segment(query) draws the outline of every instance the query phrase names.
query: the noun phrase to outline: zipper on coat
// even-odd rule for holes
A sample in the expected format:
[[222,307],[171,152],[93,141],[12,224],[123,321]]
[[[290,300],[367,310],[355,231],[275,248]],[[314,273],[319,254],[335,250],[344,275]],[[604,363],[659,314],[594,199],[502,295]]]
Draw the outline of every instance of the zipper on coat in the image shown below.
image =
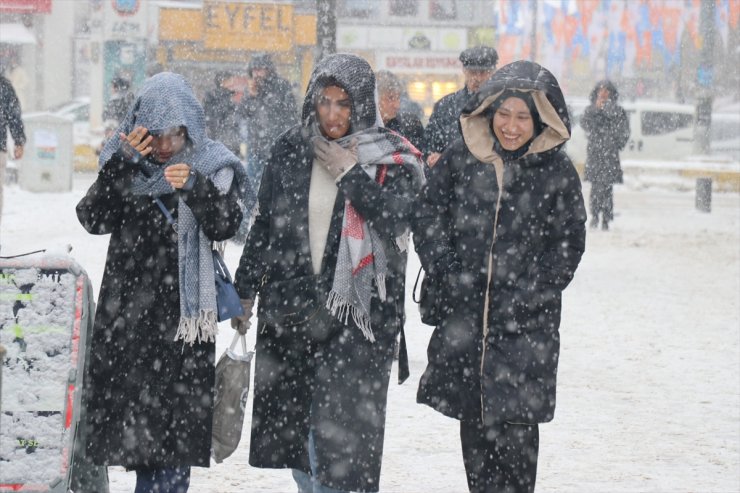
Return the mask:
[[486,351],[486,344],[487,336],[489,331],[488,316],[490,305],[490,295],[494,264],[493,249],[496,241],[499,212],[502,204],[503,186],[504,165],[503,161],[493,161],[496,175],[498,188],[498,194],[497,198],[493,224],[493,235],[487,258],[487,278],[484,302],[482,348],[479,372],[480,381],[481,423],[484,423],[484,366]]

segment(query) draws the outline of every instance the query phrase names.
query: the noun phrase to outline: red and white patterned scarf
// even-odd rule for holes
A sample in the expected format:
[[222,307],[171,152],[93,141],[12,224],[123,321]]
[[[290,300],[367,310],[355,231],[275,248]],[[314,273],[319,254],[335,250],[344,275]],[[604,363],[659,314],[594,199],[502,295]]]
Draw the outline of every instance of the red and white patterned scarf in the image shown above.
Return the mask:
[[[379,298],[384,301],[386,296],[385,280],[387,269],[387,260],[383,243],[377,232],[370,228],[365,220],[352,205],[349,200],[345,200],[344,214],[338,254],[332,286],[326,305],[327,309],[335,316],[346,323],[350,315],[367,339],[374,343],[370,314],[373,279],[376,283]],[[403,166],[411,173],[413,187],[418,191],[424,180],[421,153],[406,139],[394,132],[382,127],[372,127],[336,140],[338,144],[345,148],[357,143],[358,163],[367,174],[383,187],[390,166]],[[408,230],[400,237],[391,239],[404,251],[408,242]]]

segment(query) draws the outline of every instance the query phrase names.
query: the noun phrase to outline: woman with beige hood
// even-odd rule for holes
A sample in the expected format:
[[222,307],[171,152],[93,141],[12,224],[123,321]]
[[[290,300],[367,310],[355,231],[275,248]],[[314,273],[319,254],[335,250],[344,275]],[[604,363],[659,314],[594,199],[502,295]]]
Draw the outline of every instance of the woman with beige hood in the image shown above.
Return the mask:
[[428,366],[421,379],[417,400],[459,421],[464,462],[470,492],[530,492],[534,490],[538,451],[538,424],[553,420],[558,359],[561,294],[572,278],[584,251],[586,216],[579,177],[562,148],[570,136],[570,123],[563,95],[553,74],[534,62],[518,61],[501,68],[467,103],[460,117],[461,139],[447,149],[429,175],[414,224],[415,245],[424,268],[435,287],[438,320],[428,348]]

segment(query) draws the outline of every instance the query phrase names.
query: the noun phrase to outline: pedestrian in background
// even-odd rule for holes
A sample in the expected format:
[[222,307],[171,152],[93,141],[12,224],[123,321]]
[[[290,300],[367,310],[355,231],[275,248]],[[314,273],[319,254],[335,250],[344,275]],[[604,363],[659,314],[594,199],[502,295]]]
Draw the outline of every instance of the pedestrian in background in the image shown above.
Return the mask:
[[237,117],[237,104],[234,100],[234,92],[223,85],[231,76],[230,72],[219,71],[214,78],[214,88],[207,93],[204,99],[203,106],[205,113],[207,134],[209,138],[222,143],[236,156],[240,156],[241,139],[239,133],[239,125]]
[[113,121],[115,126],[119,126],[124,119],[134,100],[134,95],[131,89],[131,82],[126,78],[122,76],[115,76],[111,82],[112,93],[110,98],[104,109],[103,115],[103,119]]
[[272,145],[280,134],[298,123],[298,111],[290,82],[278,76],[273,62],[269,54],[255,54],[247,65],[248,83],[239,107],[239,116],[246,123],[247,135],[247,172],[254,190],[258,190],[262,174]]
[[420,120],[413,114],[400,111],[401,103],[401,98],[403,91],[403,85],[399,78],[389,71],[381,70],[376,73],[376,78],[378,98],[378,105],[381,118],[385,127],[398,133],[409,140],[417,149],[422,149],[424,134],[424,129]]
[[[259,192],[259,212],[247,238],[235,280],[246,314],[231,320],[233,327],[243,333],[248,329],[255,298],[259,296],[252,425],[249,464],[260,468],[291,468],[300,493],[378,492],[384,440],[387,393],[396,338],[403,326],[404,316],[406,249],[415,196],[423,178],[421,156],[405,139],[378,125],[373,71],[365,60],[355,55],[337,54],[324,57],[313,71],[303,104],[302,123],[280,136],[272,149]],[[399,380],[408,376],[407,366],[399,370]]]
[[26,140],[21,114],[21,108],[20,103],[13,87],[8,79],[0,72],[0,224],[1,224],[3,204],[3,194],[7,163],[7,153],[9,146],[7,139],[8,130],[13,140],[13,158],[17,160],[22,158],[24,153],[24,147]]
[[92,334],[89,378],[86,385],[89,438],[85,452],[97,465],[122,466],[137,473],[135,493],[182,493],[188,490],[191,466],[209,467],[210,459],[217,318],[212,242],[225,240],[234,234],[242,218],[240,200],[249,185],[242,163],[221,144],[206,138],[203,109],[183,76],[163,71],[146,81],[114,138],[109,140],[101,153],[99,175],[77,207],[78,220],[90,234],[111,235]]
[[494,73],[498,59],[498,54],[494,48],[485,46],[476,46],[464,50],[459,57],[462,64],[465,83],[464,87],[456,92],[445,96],[436,103],[425,131],[425,140],[424,151],[427,158],[427,166],[433,167],[445,149],[461,136],[458,121],[462,109],[468,100]]
[[434,280],[441,317],[428,346],[428,365],[420,381],[417,400],[460,422],[460,435],[468,485],[471,492],[534,492],[539,444],[538,424],[554,419],[561,302],[561,293],[573,277],[585,248],[585,213],[579,177],[562,148],[571,133],[564,97],[553,74],[538,64],[521,60],[501,68],[467,103],[459,120],[463,138],[452,145],[429,173],[429,180],[422,193],[414,228],[414,243],[425,271]]
[[602,230],[608,230],[608,224],[614,219],[613,184],[624,182],[619,153],[626,145],[630,136],[629,120],[625,110],[617,104],[619,94],[613,83],[606,79],[596,84],[590,95],[590,104],[585,110],[580,122],[587,136],[587,157],[585,167],[585,180],[591,182],[591,189],[589,203],[591,218],[590,226],[594,228],[598,227],[600,214]]

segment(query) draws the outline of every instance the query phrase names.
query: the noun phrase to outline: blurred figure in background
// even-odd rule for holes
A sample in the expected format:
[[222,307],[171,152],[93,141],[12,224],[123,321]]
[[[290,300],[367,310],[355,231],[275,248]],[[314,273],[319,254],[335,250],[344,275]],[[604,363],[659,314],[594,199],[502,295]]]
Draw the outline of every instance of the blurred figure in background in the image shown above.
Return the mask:
[[425,145],[423,150],[427,158],[427,164],[430,168],[435,165],[441,154],[449,145],[461,136],[458,121],[461,111],[470,96],[474,93],[493,75],[498,59],[498,54],[494,48],[485,46],[475,46],[465,50],[458,56],[463,66],[465,86],[457,92],[445,96],[436,103],[425,131]]
[[556,380],[560,343],[559,330],[562,292],[571,281],[584,251],[586,214],[578,174],[562,148],[570,135],[570,125],[562,92],[555,77],[542,66],[525,60],[503,66],[466,104],[460,118],[463,138],[455,142],[429,172],[429,180],[421,195],[413,230],[416,249],[423,267],[437,287],[440,317],[428,346],[428,365],[420,380],[417,401],[459,421],[461,442],[469,490],[473,493],[533,493],[535,486],[539,445],[538,424],[553,420],[556,400]]
[[[248,83],[238,108],[238,117],[241,121],[246,132],[247,143],[246,148],[247,173],[254,191],[258,193],[263,171],[272,145],[281,133],[298,123],[297,107],[291,85],[288,81],[278,76],[273,62],[268,54],[255,54],[247,66]],[[252,218],[246,215],[235,238],[240,243],[245,240]],[[252,210],[257,197],[246,200],[246,210]]]
[[401,96],[403,92],[403,85],[399,78],[387,70],[381,70],[376,73],[376,79],[378,98],[379,110],[383,123],[385,127],[398,133],[409,140],[418,150],[422,149],[424,133],[424,129],[420,120],[413,114],[400,111],[401,101]]
[[131,89],[131,84],[129,80],[122,76],[115,76],[111,82],[112,94],[110,99],[106,105],[103,112],[103,120],[114,120],[116,125],[120,124],[124,119],[134,100],[134,95]]
[[26,140],[21,114],[21,108],[20,103],[13,87],[8,79],[0,72],[0,224],[2,217],[3,195],[7,162],[7,151],[9,147],[7,140],[7,133],[10,132],[14,143],[13,154],[14,159],[21,159],[24,153],[24,147]]
[[590,227],[594,228],[598,227],[600,214],[602,230],[608,230],[608,224],[614,219],[613,188],[614,183],[622,183],[623,179],[619,153],[626,145],[630,136],[629,119],[624,109],[617,104],[619,94],[612,82],[605,80],[596,84],[590,95],[590,104],[585,110],[580,122],[587,136],[587,157],[585,167],[585,180],[591,182],[589,204],[591,216]]
[[231,76],[229,72],[219,71],[214,78],[214,88],[206,94],[203,105],[205,113],[207,131],[209,138],[221,142],[235,155],[240,156],[240,141],[237,117],[237,104],[233,100],[234,92],[223,85]]

